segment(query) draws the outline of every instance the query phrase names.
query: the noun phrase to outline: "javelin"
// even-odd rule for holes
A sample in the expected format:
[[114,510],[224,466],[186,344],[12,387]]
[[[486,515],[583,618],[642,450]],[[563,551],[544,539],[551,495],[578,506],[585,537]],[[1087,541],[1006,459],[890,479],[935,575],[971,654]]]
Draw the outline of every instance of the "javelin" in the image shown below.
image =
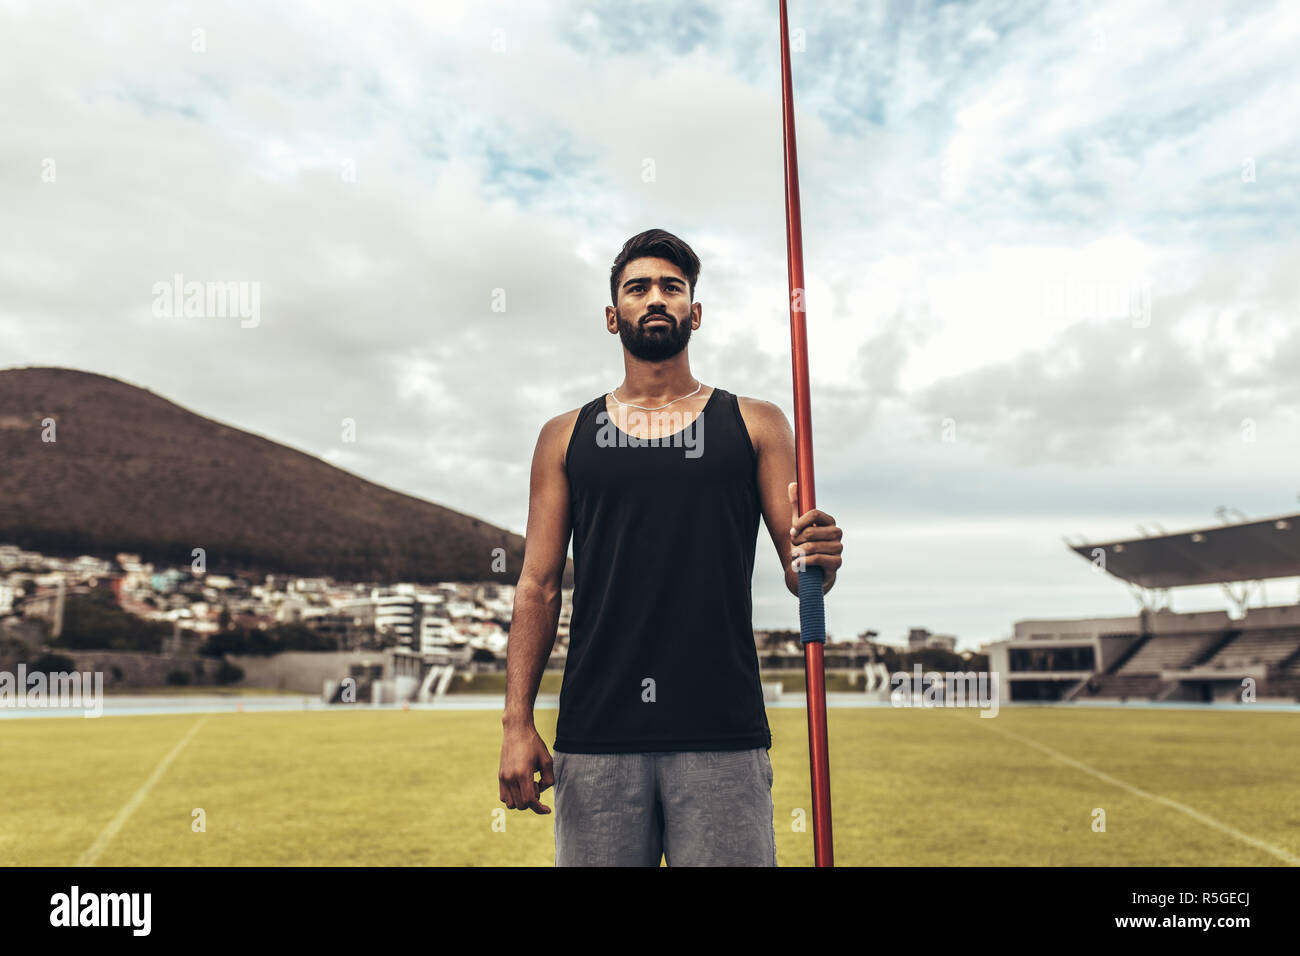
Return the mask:
[[[786,0],[780,0],[785,187],[793,380],[794,388],[796,463],[798,510],[801,515],[815,508],[813,462],[800,208]],[[813,813],[815,866],[834,866],[823,651],[825,632],[822,567],[814,566],[798,570],[800,638],[804,650]]]

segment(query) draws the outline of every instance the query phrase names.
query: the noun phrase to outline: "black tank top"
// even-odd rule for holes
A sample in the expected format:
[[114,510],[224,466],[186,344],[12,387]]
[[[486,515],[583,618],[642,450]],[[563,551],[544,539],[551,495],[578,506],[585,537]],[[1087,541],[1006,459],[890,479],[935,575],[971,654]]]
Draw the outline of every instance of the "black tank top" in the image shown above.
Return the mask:
[[586,404],[578,415],[566,454],[574,548],[574,584],[568,656],[561,689],[555,751],[585,753],[732,750],[771,746],[752,627],[752,574],[761,506],[756,474],[757,458],[734,395],[716,386],[698,417],[682,431],[655,439],[637,439],[620,430],[609,416],[604,395]]

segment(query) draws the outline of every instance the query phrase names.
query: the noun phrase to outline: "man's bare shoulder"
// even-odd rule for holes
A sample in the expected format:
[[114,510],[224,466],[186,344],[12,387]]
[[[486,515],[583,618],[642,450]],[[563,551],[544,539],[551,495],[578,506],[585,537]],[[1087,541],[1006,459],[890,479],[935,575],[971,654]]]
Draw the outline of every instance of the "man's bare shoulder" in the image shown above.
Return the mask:
[[764,437],[789,428],[789,423],[782,409],[772,402],[757,398],[737,395],[738,405],[756,451],[760,449]]
[[540,432],[538,444],[539,449],[545,448],[548,455],[558,462],[562,468],[566,463],[568,446],[577,420],[584,406],[580,406],[555,416],[544,423]]
[[746,413],[753,411],[756,415],[772,417],[779,419],[784,417],[784,413],[779,406],[772,402],[760,398],[738,395],[737,398],[742,411]]

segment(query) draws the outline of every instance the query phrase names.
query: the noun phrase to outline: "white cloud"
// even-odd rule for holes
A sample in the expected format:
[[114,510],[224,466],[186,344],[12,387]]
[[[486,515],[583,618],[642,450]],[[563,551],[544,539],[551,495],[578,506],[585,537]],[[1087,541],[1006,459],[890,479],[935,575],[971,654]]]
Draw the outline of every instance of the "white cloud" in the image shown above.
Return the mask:
[[[373,479],[522,531],[526,515],[527,462],[541,422],[618,384],[621,347],[603,328],[610,262],[628,235],[654,225],[679,233],[701,253],[705,325],[692,341],[692,363],[702,380],[790,405],[776,22],[772,10],[739,0],[715,4],[303,4],[273,7],[4,5],[0,60],[8,134],[0,145],[0,198],[9,228],[0,261],[0,346],[7,364],[61,364],[122,376],[203,413],[299,446]],[[1011,550],[986,587],[1041,568],[1042,533],[1074,514],[1071,531],[1141,516],[1199,514],[1222,502],[1269,514],[1292,503],[1299,396],[1294,223],[1300,199],[1299,130],[1284,118],[1300,96],[1300,17],[1285,4],[1047,3],[1014,7],[989,3],[806,5],[792,13],[808,42],[794,60],[820,501],[857,534],[835,597],[887,637],[911,625],[992,637],[1032,610],[1010,595],[986,602],[953,585],[973,569],[957,564],[923,579],[932,543],[901,532],[883,555],[870,542],[879,514],[918,523],[959,503],[973,522],[1009,522],[1030,506],[1048,515],[1039,526],[1002,525]],[[220,320],[156,320],[148,313],[150,284],[179,272],[196,279],[262,281],[264,322],[254,331]],[[1140,289],[1150,278],[1151,328],[1086,311]],[[760,562],[757,608],[783,616],[779,576]],[[1035,593],[1072,595],[1071,554]],[[1260,441],[1244,451],[1236,431],[1243,416],[1258,419]],[[337,446],[341,418],[364,422],[357,445]],[[945,414],[960,421],[957,448],[935,438]],[[490,311],[493,289],[507,291],[507,312]],[[58,180],[42,183],[42,161],[53,158]],[[194,28],[206,29],[206,52],[191,49]],[[1054,289],[1083,291],[1053,308]]]

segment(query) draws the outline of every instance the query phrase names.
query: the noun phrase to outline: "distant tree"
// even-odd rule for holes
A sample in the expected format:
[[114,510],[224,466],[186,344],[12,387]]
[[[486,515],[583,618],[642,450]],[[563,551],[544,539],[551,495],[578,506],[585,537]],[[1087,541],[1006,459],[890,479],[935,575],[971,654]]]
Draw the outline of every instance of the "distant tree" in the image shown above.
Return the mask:
[[199,652],[205,657],[220,658],[228,654],[259,655],[267,656],[276,652],[273,643],[263,631],[237,627],[227,631],[220,631],[208,636]]
[[269,656],[285,651],[338,651],[338,638],[322,635],[301,623],[279,624],[265,631],[257,628],[235,627],[228,631],[218,631],[207,638],[200,652],[204,657],[218,658],[233,654]]
[[245,652],[244,640],[240,631],[221,631],[207,636],[199,650],[200,654],[207,657],[220,658],[227,654],[240,654]]
[[68,656],[49,652],[42,654],[26,665],[28,672],[49,674],[59,672],[71,672],[76,670],[76,661]]
[[218,685],[229,685],[237,682],[243,679],[245,673],[241,667],[223,660],[215,675],[215,680]]
[[16,637],[0,636],[0,656],[11,656],[18,661],[25,661],[29,652],[28,644],[24,641]]
[[902,663],[903,657],[896,648],[889,646],[883,646],[877,645],[877,656],[880,661],[884,663],[886,667],[890,672],[895,673],[902,669]]
[[[940,648],[930,647],[922,647],[917,649],[902,651],[899,655],[899,669],[909,671],[919,665],[923,671],[937,671],[942,672],[947,670],[964,669],[959,657]],[[952,666],[954,661],[958,662],[956,669]]]
[[76,649],[103,649],[137,651],[157,653],[161,650],[163,639],[173,631],[169,622],[150,621],[134,616],[117,606],[110,588],[97,588],[85,594],[71,594],[66,597],[62,633],[53,643],[57,648]]
[[779,649],[785,644],[789,642],[799,643],[801,637],[800,632],[791,630],[779,630],[777,631],[769,631],[764,643],[764,648],[771,650]]
[[322,635],[307,625],[297,622],[277,625],[271,628],[269,633],[276,646],[276,652],[289,650],[300,651],[338,651],[338,641],[336,637]]
[[187,671],[181,670],[171,670],[166,677],[166,684],[173,686],[188,686],[191,682],[191,676]]
[[910,671],[918,663],[924,671],[949,672],[962,672],[972,669],[968,660],[959,654],[939,647],[924,647],[914,651],[909,651],[901,655],[900,669]]

